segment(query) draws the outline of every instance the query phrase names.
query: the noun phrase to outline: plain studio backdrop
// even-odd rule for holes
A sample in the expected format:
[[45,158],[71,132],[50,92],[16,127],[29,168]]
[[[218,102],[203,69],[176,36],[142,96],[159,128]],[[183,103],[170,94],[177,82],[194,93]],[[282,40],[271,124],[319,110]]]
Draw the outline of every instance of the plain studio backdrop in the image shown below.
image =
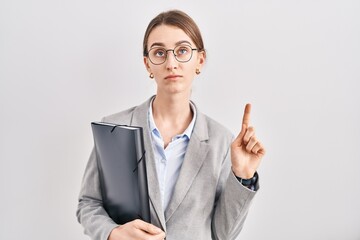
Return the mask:
[[194,82],[192,98],[201,110],[227,127],[236,135],[240,129],[244,105],[248,102],[253,104],[252,123],[268,151],[259,170],[261,186],[239,239],[255,240],[274,239],[311,240],[315,239],[360,240],[360,46],[360,2],[356,0],[315,0],[295,1],[291,0],[257,1],[129,1],[111,0],[107,1],[83,0],[0,0],[0,192],[0,240],[20,239],[87,240],[82,228],[77,222],[75,215],[82,176],[93,144],[90,122],[141,103],[155,92],[155,84],[143,66],[142,47],[143,35],[149,21],[161,11],[177,8],[185,11],[197,22],[202,32],[208,55],[206,66]]

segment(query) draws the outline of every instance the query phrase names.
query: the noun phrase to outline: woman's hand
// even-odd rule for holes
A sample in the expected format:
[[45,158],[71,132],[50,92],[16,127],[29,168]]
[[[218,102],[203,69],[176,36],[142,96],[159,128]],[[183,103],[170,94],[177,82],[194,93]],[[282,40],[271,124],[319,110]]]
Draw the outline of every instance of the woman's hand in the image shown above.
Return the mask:
[[165,237],[165,233],[159,228],[151,224],[141,220],[137,219],[132,221],[113,229],[109,236],[108,240],[133,240],[131,239],[138,240],[163,240]]
[[255,135],[255,129],[249,125],[250,120],[251,104],[246,104],[244,112],[241,131],[237,137],[234,141],[231,146],[231,152],[232,170],[236,176],[245,179],[249,179],[253,177],[260,163],[262,158],[265,154],[265,150],[262,144],[258,140]]

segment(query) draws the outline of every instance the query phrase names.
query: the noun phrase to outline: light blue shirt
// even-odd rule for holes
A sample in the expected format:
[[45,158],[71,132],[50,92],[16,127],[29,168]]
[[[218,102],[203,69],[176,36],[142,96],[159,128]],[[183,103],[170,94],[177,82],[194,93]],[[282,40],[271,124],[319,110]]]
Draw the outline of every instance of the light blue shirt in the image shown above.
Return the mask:
[[193,118],[186,130],[181,134],[174,136],[170,142],[164,150],[164,142],[162,137],[158,129],[155,124],[152,112],[152,100],[149,108],[149,125],[151,133],[152,144],[154,151],[157,174],[159,182],[162,201],[163,211],[165,211],[172,196],[184,159],[187,147],[194,127],[196,116],[196,110],[194,106],[190,103],[191,108],[193,112]]

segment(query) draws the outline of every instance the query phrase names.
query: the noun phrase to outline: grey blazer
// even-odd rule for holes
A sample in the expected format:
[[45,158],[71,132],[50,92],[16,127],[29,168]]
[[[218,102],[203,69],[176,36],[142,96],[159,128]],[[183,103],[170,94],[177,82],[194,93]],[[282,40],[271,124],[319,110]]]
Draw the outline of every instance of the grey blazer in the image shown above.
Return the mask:
[[[241,230],[255,192],[241,185],[231,171],[230,150],[230,145],[233,138],[231,133],[221,125],[200,112],[197,107],[197,117],[177,183],[172,197],[167,208],[163,211],[160,193],[148,121],[148,113],[151,97],[149,100],[138,106],[110,116],[103,118],[103,122],[141,126],[144,130],[144,138],[146,153],[146,162],[150,204],[151,222],[165,231],[167,240],[185,240],[192,239],[203,240],[216,239],[221,240],[236,239]],[[85,233],[95,240],[106,240],[112,229],[119,226],[110,219],[102,206],[102,202],[96,158],[93,149],[86,167],[80,192],[77,213],[78,221],[83,225]]]

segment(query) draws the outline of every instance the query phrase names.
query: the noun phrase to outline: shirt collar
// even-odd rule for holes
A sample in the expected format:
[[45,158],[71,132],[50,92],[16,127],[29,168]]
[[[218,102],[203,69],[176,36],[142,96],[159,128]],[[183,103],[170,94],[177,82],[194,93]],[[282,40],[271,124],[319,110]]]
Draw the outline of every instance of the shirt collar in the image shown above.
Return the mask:
[[[193,117],[190,123],[186,129],[182,134],[178,135],[179,137],[187,136],[189,140],[193,131],[197,114],[196,109],[196,108],[192,102],[190,100],[190,106],[192,110],[193,114]],[[154,98],[153,98],[150,103],[148,115],[149,117],[148,119],[149,125],[151,132],[155,133],[156,135],[160,137],[160,133],[154,121],[152,110],[152,105]]]

